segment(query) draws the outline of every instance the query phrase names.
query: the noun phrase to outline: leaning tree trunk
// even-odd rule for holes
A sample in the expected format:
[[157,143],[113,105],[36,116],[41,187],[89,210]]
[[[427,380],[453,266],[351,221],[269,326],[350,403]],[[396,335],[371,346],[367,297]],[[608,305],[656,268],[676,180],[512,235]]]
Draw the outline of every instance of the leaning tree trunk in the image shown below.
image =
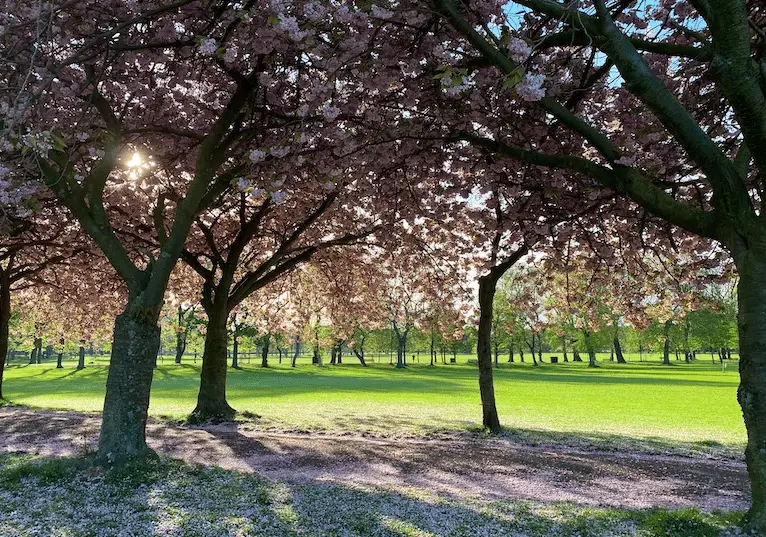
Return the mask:
[[[131,457],[147,455],[153,451],[147,446],[145,433],[154,363],[160,344],[160,329],[157,323],[159,305],[155,310],[135,307],[129,303],[125,311],[115,319],[112,350],[108,373],[99,445],[99,457],[110,463],[122,461]],[[81,347],[81,359],[84,359],[84,347]]]
[[9,340],[9,325],[11,314],[10,283],[4,275],[0,280],[0,399],[3,399],[3,395],[2,388],[4,369],[8,352]]
[[501,427],[495,401],[491,347],[491,334],[493,314],[493,304],[496,287],[497,279],[490,276],[479,277],[479,302],[480,314],[478,326],[477,351],[477,358],[479,373],[479,385],[483,416],[482,420],[483,426],[494,432],[500,431]]
[[615,332],[613,342],[614,351],[617,363],[620,364],[625,364],[627,363],[624,356],[619,338],[616,330]]
[[192,420],[197,422],[214,421],[226,421],[232,419],[236,411],[227,403],[226,394],[228,336],[227,324],[228,316],[228,309],[225,305],[213,304],[213,306],[206,309],[208,320],[208,326],[202,359],[202,364],[197,405],[191,415]]
[[750,252],[735,256],[740,280],[738,286],[738,327],[740,346],[740,360],[739,364],[740,384],[738,391],[738,400],[741,406],[748,436],[747,447],[745,453],[752,494],[752,503],[745,520],[747,528],[756,531],[758,535],[766,535],[766,287],[763,283],[766,279],[766,247],[759,257]]
[[663,361],[663,365],[671,365],[670,358],[670,330],[672,326],[672,320],[668,319],[664,325],[664,340]]

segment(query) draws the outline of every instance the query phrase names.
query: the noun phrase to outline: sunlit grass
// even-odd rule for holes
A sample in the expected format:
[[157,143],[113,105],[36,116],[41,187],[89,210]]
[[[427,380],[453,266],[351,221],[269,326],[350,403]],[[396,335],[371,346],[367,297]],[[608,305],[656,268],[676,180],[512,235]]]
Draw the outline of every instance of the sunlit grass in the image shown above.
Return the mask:
[[[591,369],[581,363],[531,365],[502,363],[495,373],[497,403],[503,425],[510,428],[596,436],[616,436],[663,441],[735,446],[745,441],[745,431],[736,397],[738,380],[737,361],[730,362],[725,369],[707,358],[692,364],[674,361],[671,367],[660,365],[657,355],[623,365],[608,362],[608,356],[599,356],[601,368]],[[267,370],[245,361],[240,370],[229,370],[228,397],[235,409],[258,414],[260,427],[287,430],[389,434],[423,434],[435,431],[465,429],[480,425],[481,412],[476,367],[467,363],[471,356],[458,356],[458,364],[431,367],[421,361],[401,370],[390,367],[387,358],[364,369],[350,358],[341,366],[314,367],[305,360],[295,369],[274,362]],[[6,370],[5,397],[15,403],[45,408],[98,411],[102,409],[106,372],[105,361],[89,361],[85,370],[75,371],[73,362],[58,370],[52,365],[12,365]],[[167,359],[155,372],[150,412],[154,416],[181,419],[190,413],[196,401],[200,363],[176,366]]]

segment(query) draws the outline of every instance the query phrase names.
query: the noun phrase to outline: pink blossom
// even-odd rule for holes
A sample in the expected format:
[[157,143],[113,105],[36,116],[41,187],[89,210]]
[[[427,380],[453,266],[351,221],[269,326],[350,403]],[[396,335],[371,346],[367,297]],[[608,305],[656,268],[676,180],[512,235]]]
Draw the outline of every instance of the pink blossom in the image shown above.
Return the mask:
[[624,166],[631,166],[633,165],[635,161],[635,157],[633,157],[623,156],[613,162],[616,164]]
[[521,63],[525,61],[531,54],[532,50],[523,40],[515,37],[512,37],[509,42],[508,48],[511,58],[514,62]]
[[332,105],[328,102],[323,105],[323,112],[325,119],[330,121],[334,121],[341,113],[341,109],[337,107]]
[[217,43],[215,39],[211,38],[205,38],[200,41],[199,51],[202,55],[207,56],[212,56],[216,54],[217,48]]
[[516,93],[524,100],[530,102],[538,101],[545,96],[545,89],[541,86],[545,80],[545,74],[534,74],[526,73],[522,82],[516,86]]

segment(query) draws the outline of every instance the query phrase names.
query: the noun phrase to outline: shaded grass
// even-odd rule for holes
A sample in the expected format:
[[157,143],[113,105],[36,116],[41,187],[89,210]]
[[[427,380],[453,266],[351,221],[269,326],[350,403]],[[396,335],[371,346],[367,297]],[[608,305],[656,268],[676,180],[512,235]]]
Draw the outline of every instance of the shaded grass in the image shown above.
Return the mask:
[[[728,364],[726,370],[708,360],[687,364],[674,361],[675,367],[663,367],[655,355],[652,361],[616,365],[602,360],[600,369],[588,369],[585,364],[502,364],[495,372],[495,388],[501,421],[516,438],[535,443],[578,437],[598,447],[626,449],[625,439],[636,439],[649,448],[675,444],[706,452],[739,451],[745,440],[745,431],[736,397],[738,380],[737,361]],[[362,368],[356,362],[320,368],[303,363],[296,369],[274,363],[268,370],[245,362],[240,370],[229,370],[228,399],[237,410],[259,416],[257,427],[268,430],[395,435],[421,435],[479,427],[481,414],[475,366],[465,364],[471,357],[461,356],[457,365],[431,367],[418,363],[402,370],[378,363]],[[101,360],[80,371],[74,370],[74,362],[59,370],[47,364],[8,367],[3,391],[11,402],[36,407],[96,412],[102,409],[106,369]],[[161,364],[155,372],[150,411],[152,416],[181,420],[195,407],[200,364]]]
[[396,537],[639,537],[731,537],[742,534],[738,529],[742,514],[722,512],[705,513],[692,509],[649,509],[645,510],[590,508],[567,503],[544,504],[521,501],[491,501],[457,497],[441,497],[419,489],[390,490],[377,487],[349,487],[311,481],[303,484],[275,483],[254,475],[190,465],[166,459],[131,464],[118,471],[92,467],[90,459],[44,459],[28,456],[0,455],[0,483],[22,484],[15,491],[0,487],[0,535],[47,535],[120,537],[165,535],[211,537],[225,536]]

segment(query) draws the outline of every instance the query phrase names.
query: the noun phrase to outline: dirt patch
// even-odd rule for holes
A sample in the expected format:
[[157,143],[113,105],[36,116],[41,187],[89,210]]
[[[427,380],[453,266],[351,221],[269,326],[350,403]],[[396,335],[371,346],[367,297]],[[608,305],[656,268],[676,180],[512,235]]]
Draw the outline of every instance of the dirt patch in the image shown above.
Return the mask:
[[[749,501],[749,486],[745,466],[741,462],[664,456],[591,452],[523,446],[504,439],[461,438],[452,440],[372,439],[363,437],[267,433],[255,431],[242,424],[229,424],[201,427],[186,427],[155,423],[148,426],[148,443],[161,454],[196,463],[247,472],[258,472],[275,480],[293,482],[321,481],[349,485],[395,488],[412,487],[440,495],[474,496],[487,499],[528,500],[544,502],[567,501],[585,505],[631,508],[694,506],[705,510],[722,509],[746,509]],[[100,416],[68,412],[40,411],[8,407],[0,409],[0,452],[22,451],[57,456],[80,454],[94,450],[97,444]]]

